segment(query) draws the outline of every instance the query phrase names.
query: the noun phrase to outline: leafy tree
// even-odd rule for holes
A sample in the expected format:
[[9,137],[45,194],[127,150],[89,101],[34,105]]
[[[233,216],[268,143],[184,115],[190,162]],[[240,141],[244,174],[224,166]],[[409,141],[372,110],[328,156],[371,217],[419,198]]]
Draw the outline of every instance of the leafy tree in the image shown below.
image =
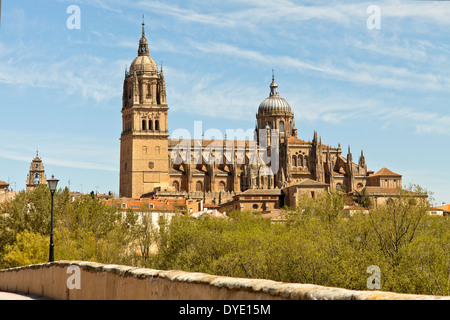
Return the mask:
[[24,230],[16,235],[16,241],[11,244],[6,245],[5,249],[6,253],[3,257],[3,265],[5,268],[42,263],[48,261],[49,253],[49,237],[46,237],[38,233],[34,233]]
[[372,206],[370,198],[365,187],[360,191],[357,191],[357,189],[354,193],[354,197],[353,198],[355,203],[367,209],[368,209]]

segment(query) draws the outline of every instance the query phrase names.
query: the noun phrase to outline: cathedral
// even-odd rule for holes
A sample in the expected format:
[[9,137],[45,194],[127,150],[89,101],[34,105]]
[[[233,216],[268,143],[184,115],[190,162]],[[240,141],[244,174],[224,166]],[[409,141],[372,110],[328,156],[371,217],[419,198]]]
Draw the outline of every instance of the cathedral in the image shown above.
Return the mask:
[[320,191],[341,190],[351,194],[364,189],[376,203],[385,201],[398,194],[402,184],[402,176],[384,168],[375,173],[367,169],[366,161],[362,150],[356,163],[349,147],[344,155],[340,145],[333,147],[324,144],[315,131],[310,142],[299,139],[292,109],[288,102],[280,96],[273,72],[268,95],[260,104],[256,116],[256,124],[253,139],[242,140],[234,139],[213,140],[197,139],[180,140],[170,138],[167,122],[169,108],[167,103],[165,81],[162,66],[159,68],[150,54],[148,42],[145,36],[144,22],[138,48],[138,55],[125,72],[123,86],[122,111],[122,130],[120,140],[120,198],[136,198],[151,197],[197,199],[232,209],[253,209],[264,211],[295,205],[299,197],[305,194],[314,198]]

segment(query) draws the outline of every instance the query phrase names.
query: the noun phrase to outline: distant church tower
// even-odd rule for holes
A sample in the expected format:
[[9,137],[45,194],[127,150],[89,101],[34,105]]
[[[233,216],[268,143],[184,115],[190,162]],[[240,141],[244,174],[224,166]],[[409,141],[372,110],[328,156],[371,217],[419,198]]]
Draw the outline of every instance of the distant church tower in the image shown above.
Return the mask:
[[169,109],[166,102],[166,93],[165,82],[162,67],[159,71],[154,60],[150,57],[148,43],[145,34],[144,21],[142,27],[142,35],[139,41],[138,55],[131,64],[129,70],[125,70],[125,76],[123,85],[122,126],[120,149],[120,174],[119,191],[120,197],[137,198],[159,187],[167,187],[169,179],[168,138],[167,114]]
[[43,184],[45,185],[47,183],[44,168],[44,166],[41,159],[38,155],[38,151],[35,158],[32,161],[29,172],[26,183],[26,189],[27,191],[31,191],[35,189],[35,187],[39,184]]

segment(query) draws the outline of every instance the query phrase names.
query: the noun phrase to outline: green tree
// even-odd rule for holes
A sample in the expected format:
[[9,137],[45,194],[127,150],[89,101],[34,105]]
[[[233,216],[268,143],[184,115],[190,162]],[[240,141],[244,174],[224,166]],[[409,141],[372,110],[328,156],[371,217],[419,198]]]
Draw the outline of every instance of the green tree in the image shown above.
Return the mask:
[[26,265],[42,263],[48,261],[49,253],[49,237],[46,237],[38,233],[33,233],[26,230],[19,232],[16,236],[15,242],[11,244],[6,245],[5,250],[6,254],[2,258],[4,268],[8,268]]
[[367,192],[365,186],[361,191],[357,191],[357,189],[354,193],[354,197],[353,198],[355,203],[367,209],[368,209],[372,206],[370,198]]

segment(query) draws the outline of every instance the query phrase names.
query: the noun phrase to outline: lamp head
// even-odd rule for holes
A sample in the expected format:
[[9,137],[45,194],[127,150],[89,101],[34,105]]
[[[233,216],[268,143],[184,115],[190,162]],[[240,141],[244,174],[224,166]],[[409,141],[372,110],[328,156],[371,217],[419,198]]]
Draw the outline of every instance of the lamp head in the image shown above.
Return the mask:
[[58,182],[59,180],[54,178],[53,174],[51,179],[47,179],[48,187],[51,192],[55,192],[57,187]]

